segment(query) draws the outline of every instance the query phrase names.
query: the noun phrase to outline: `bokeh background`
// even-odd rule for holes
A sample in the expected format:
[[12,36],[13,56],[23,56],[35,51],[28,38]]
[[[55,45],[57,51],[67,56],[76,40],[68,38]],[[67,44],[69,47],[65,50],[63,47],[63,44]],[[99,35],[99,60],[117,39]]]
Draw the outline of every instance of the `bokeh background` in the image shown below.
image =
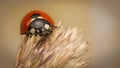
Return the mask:
[[91,61],[94,68],[118,68],[119,62],[120,58],[119,60],[120,54],[119,56],[120,50],[120,7],[120,1],[118,0],[0,0],[0,68],[14,68],[14,67],[16,56],[18,45],[20,45],[20,38],[21,40],[20,31],[20,23],[23,17],[29,12],[33,10],[39,10],[43,11],[47,13],[52,17],[56,24],[60,19],[62,21],[62,25],[63,23],[66,27],[70,26],[71,27],[75,26],[82,29],[83,30],[82,32],[84,36],[85,39],[91,40],[93,47],[92,45],[92,50],[93,60]]

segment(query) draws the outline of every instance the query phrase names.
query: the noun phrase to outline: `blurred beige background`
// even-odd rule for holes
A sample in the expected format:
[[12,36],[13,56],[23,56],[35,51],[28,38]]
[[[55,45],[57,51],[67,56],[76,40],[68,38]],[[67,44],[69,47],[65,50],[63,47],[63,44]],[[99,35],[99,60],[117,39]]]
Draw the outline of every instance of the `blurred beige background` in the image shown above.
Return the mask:
[[[120,46],[119,39],[120,41],[119,36],[120,33],[119,28],[120,30],[119,24],[120,26],[119,19],[119,11],[118,7],[120,3],[116,0],[112,1],[103,0],[105,1],[99,0],[92,0],[94,1],[86,0],[0,0],[0,68],[12,68],[14,67],[17,50],[18,46],[20,43],[20,37],[21,37],[19,33],[20,29],[20,23],[25,14],[33,10],[40,10],[45,12],[49,14],[53,19],[56,23],[60,20],[62,21],[62,25],[63,23],[66,27],[71,26],[77,26],[78,28],[82,28],[85,40],[86,39],[92,39],[93,47],[93,52],[97,61],[101,61],[95,65],[102,66],[101,68],[108,68],[104,66],[109,66],[111,64],[115,65],[117,62],[117,61],[113,59],[118,57],[119,49],[119,44]],[[104,63],[103,62],[107,63],[109,64],[104,65]],[[108,63],[109,62],[114,62],[112,63]],[[110,66],[111,68],[113,67],[111,66]]]

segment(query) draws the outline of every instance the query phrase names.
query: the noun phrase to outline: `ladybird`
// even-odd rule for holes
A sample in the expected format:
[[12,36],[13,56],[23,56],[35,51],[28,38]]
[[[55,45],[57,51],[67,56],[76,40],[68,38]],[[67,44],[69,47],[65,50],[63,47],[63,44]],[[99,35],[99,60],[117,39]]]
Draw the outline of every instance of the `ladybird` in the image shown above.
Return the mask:
[[26,34],[27,36],[36,35],[43,36],[47,36],[51,34],[54,28],[54,23],[52,19],[49,15],[44,12],[36,10],[34,11],[29,12],[26,16],[25,14],[25,16],[22,20],[21,25],[21,33],[20,31],[21,35],[22,35]]

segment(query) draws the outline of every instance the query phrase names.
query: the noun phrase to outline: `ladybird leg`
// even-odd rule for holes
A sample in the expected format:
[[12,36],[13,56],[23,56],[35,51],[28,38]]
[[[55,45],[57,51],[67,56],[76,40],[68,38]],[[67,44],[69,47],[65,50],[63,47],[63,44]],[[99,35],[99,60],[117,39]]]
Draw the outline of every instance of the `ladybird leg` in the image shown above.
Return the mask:
[[28,31],[24,34],[26,34],[26,36],[30,37],[31,33]]

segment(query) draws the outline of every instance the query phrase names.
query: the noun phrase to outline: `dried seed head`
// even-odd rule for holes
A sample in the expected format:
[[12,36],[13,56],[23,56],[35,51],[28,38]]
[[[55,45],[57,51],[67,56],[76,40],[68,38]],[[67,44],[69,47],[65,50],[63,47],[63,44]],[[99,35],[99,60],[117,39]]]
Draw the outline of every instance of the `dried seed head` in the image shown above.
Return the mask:
[[[68,28],[66,29],[59,24],[58,23],[58,28],[54,30],[50,37],[49,38],[49,39],[44,38],[46,37],[42,37],[34,36],[34,34],[31,38],[29,37],[25,37],[25,39],[23,39],[18,51],[16,63],[15,67],[18,68],[40,68],[38,67],[45,68],[84,68],[88,67],[89,55],[88,53],[89,47],[90,46],[87,40],[87,42],[82,41],[82,37],[81,32],[79,32],[80,30],[76,28]],[[26,43],[25,41],[26,39]]]

